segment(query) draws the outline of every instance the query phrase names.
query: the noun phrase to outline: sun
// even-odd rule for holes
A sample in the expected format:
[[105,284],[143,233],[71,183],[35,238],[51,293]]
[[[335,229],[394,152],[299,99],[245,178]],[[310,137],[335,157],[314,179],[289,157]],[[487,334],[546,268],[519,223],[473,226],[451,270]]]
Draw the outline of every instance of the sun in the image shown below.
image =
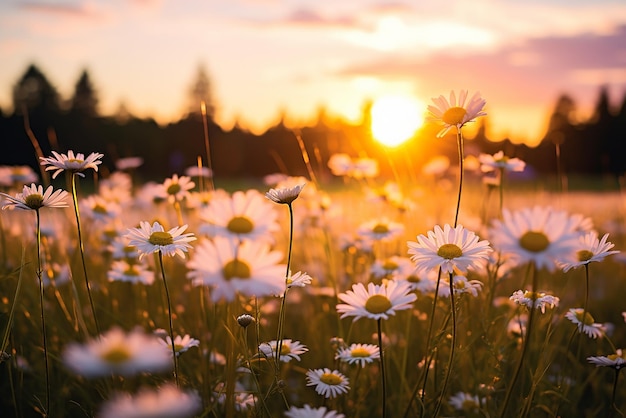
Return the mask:
[[401,96],[384,96],[376,99],[371,108],[371,131],[374,139],[387,146],[394,147],[399,145],[412,137],[416,131],[424,122],[423,114],[425,106],[422,102],[415,98],[408,96]]

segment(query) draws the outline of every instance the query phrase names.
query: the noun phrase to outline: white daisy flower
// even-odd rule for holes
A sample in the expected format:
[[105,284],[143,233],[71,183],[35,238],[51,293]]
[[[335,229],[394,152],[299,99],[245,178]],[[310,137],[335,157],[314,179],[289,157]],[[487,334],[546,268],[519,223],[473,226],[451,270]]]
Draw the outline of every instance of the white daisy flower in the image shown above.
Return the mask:
[[301,184],[288,188],[281,188],[271,189],[265,193],[266,198],[276,203],[281,204],[285,204],[290,205],[294,200],[298,198],[305,184]]
[[312,278],[306,273],[299,271],[296,273],[291,275],[287,278],[286,283],[287,288],[298,287],[304,287],[312,283]]
[[53,157],[40,157],[41,165],[46,166],[46,171],[55,170],[52,176],[53,180],[61,172],[66,171],[84,177],[82,172],[90,168],[97,172],[98,170],[98,166],[101,162],[100,159],[105,155],[98,153],[91,153],[86,159],[83,153],[75,153],[71,150],[66,154],[60,154],[52,150]]
[[587,334],[591,338],[595,339],[598,338],[602,338],[605,331],[605,326],[601,324],[594,322],[594,318],[589,312],[585,312],[583,308],[571,308],[565,315],[569,320],[577,326],[579,332]]
[[172,202],[177,201],[181,201],[188,196],[190,190],[194,188],[195,184],[190,177],[186,176],[179,176],[175,173],[171,178],[167,178],[162,185],[163,190],[163,194],[167,197],[168,201]]
[[110,282],[117,281],[135,283],[141,283],[145,285],[149,285],[153,284],[155,278],[154,273],[145,266],[141,264],[134,263],[130,263],[124,260],[117,260],[112,262],[110,269],[107,273],[107,277]]
[[391,221],[385,218],[373,220],[364,223],[359,226],[357,233],[362,236],[377,241],[379,240],[386,241],[393,239],[399,236],[404,232],[405,228],[403,224]]
[[[474,297],[478,297],[478,292],[482,290],[483,283],[478,280],[468,280],[467,277],[460,275],[453,275],[453,286],[455,295],[468,293]],[[439,292],[439,296],[444,297],[450,297],[450,292],[449,279],[442,278],[440,282]]]
[[379,279],[386,278],[390,278],[394,280],[404,280],[413,275],[415,271],[415,267],[413,263],[409,258],[396,256],[392,256],[381,260],[375,260],[370,268],[370,272],[373,277]]
[[557,211],[550,207],[535,206],[531,209],[526,208],[513,212],[503,209],[503,220],[495,219],[490,232],[491,239],[496,249],[500,250],[503,256],[511,258],[514,262],[521,263],[534,262],[537,268],[545,268],[553,272],[557,266],[557,261],[565,262],[573,258],[578,236],[577,228],[581,225],[581,218],[571,217],[564,211]]
[[115,165],[117,170],[121,170],[121,171],[134,169],[139,167],[144,164],[144,159],[141,157],[123,157],[125,158],[120,158],[115,161]]
[[195,247],[194,254],[187,264],[188,272],[187,277],[192,280],[192,284],[197,286],[208,285],[211,289],[211,299],[215,302],[222,300],[232,301],[240,294],[247,296],[255,296],[259,297],[280,294],[285,290],[285,282],[284,278],[286,266],[278,263],[282,260],[283,254],[278,251],[271,251],[267,243],[255,241],[245,241],[241,244],[233,239],[222,237],[216,237],[213,241],[203,240]]
[[[200,343],[199,340],[193,338],[187,334],[183,336],[177,335],[174,339],[174,347],[177,358],[181,354],[187,351],[192,347],[198,347]],[[172,344],[170,335],[165,335],[164,338],[159,340],[165,347],[169,349],[170,355],[172,354],[171,350]]]
[[122,211],[121,205],[113,201],[109,201],[98,195],[90,195],[80,201],[80,213],[87,218],[95,222],[106,223],[119,217]]
[[330,370],[328,367],[323,369],[309,369],[306,374],[307,378],[307,386],[315,386],[315,391],[326,398],[334,398],[349,391],[349,382],[348,378],[337,370]]
[[[280,361],[286,363],[290,362],[293,359],[300,361],[301,359],[299,356],[309,351],[309,349],[298,341],[293,341],[290,339],[283,339],[280,351]],[[260,351],[268,358],[275,358],[276,356],[277,340],[273,340],[268,343],[262,343],[259,347]]]
[[198,177],[209,178],[213,177],[213,173],[211,169],[207,167],[194,165],[189,167],[185,169],[185,172],[186,176],[193,177]]
[[338,295],[339,299],[346,303],[336,305],[337,311],[342,314],[341,318],[353,316],[355,321],[363,317],[377,320],[380,319],[388,319],[390,315],[395,315],[396,311],[401,310],[410,309],[413,303],[417,298],[415,294],[411,292],[410,285],[405,282],[388,281],[386,284],[376,285],[372,283],[368,283],[367,289],[362,283],[353,284],[352,289]]
[[626,353],[624,353],[622,349],[617,349],[615,354],[611,354],[606,356],[591,356],[586,359],[592,364],[596,365],[596,367],[609,367],[613,368],[617,370],[621,369],[626,363]]
[[22,186],[29,183],[33,183],[38,181],[38,176],[30,166],[22,165],[15,166],[0,166],[0,185],[8,187],[18,186]]
[[340,348],[334,358],[350,364],[357,364],[362,367],[380,358],[380,353],[378,345],[353,343],[348,347]]
[[163,255],[172,256],[177,255],[185,259],[185,254],[192,246],[188,243],[197,239],[191,233],[182,234],[187,229],[187,225],[185,225],[173,228],[166,232],[161,224],[155,221],[151,227],[148,222],[142,221],[139,228],[130,228],[125,236],[129,238],[129,245],[135,246],[141,254],[140,258],[147,254],[158,252],[160,251]]
[[481,260],[486,259],[493,250],[489,247],[489,242],[485,240],[479,241],[479,237],[473,232],[465,229],[461,224],[454,228],[447,224],[442,229],[439,225],[435,226],[434,231],[429,231],[427,236],[419,235],[416,242],[407,242],[409,249],[408,253],[412,255],[411,258],[415,263],[418,270],[425,271],[441,268],[442,273],[453,273],[455,269],[465,273],[469,267],[478,267]]
[[4,193],[0,193],[8,201],[3,204],[2,209],[12,208],[24,210],[37,210],[44,207],[57,208],[63,208],[68,207],[67,201],[68,193],[60,189],[54,191],[51,185],[44,191],[42,185],[36,186],[34,183],[29,186],[23,186],[22,193],[17,194],[13,197]]
[[504,155],[504,151],[500,151],[493,155],[480,153],[479,158],[481,171],[486,173],[500,170],[512,172],[520,172],[524,171],[526,163],[518,158],[510,158]]
[[200,211],[200,218],[205,223],[200,226],[200,232],[212,236],[230,237],[240,240],[261,240],[272,243],[274,239],[272,234],[279,229],[275,207],[258,191],[251,189],[245,192],[237,191],[232,196],[217,196],[210,202],[208,206]]
[[102,418],[153,418],[174,417],[181,418],[190,417],[200,411],[202,404],[200,396],[194,391],[184,391],[171,384],[167,384],[157,389],[147,388],[141,388],[135,396],[128,393],[120,393],[115,395],[104,403],[101,408],[98,416]]
[[467,123],[487,114],[483,109],[487,101],[482,98],[478,92],[475,93],[467,104],[465,104],[468,92],[462,89],[459,94],[459,99],[457,103],[455,92],[451,90],[449,100],[442,95],[437,98],[431,98],[435,105],[429,105],[428,110],[430,114],[428,120],[444,123],[444,127],[436,136],[440,138],[446,135],[449,130],[453,127],[460,129]]
[[598,239],[598,235],[595,231],[591,231],[579,237],[578,246],[575,248],[576,252],[576,260],[559,264],[565,272],[593,262],[601,262],[608,256],[619,253],[617,250],[611,250],[614,246],[612,242],[607,242],[608,237],[608,233],[604,235],[601,239]]
[[96,339],[90,340],[83,345],[76,343],[69,344],[64,350],[63,355],[64,362],[73,372],[86,377],[96,377],[117,374],[128,376],[138,373],[151,372],[157,372],[168,370],[172,365],[171,354],[164,345],[160,344],[160,339],[154,336],[146,334],[139,330],[135,330],[127,334],[121,328],[113,328]]
[[519,305],[523,305],[530,309],[534,308],[539,309],[545,314],[546,306],[553,308],[558,305],[560,300],[558,297],[541,292],[537,292],[517,290],[513,294],[510,299]]
[[457,410],[467,412],[477,411],[480,407],[480,403],[478,395],[472,395],[461,391],[450,397],[449,404]]
[[306,404],[301,408],[291,406],[289,410],[284,412],[285,418],[345,418],[345,415],[332,410],[328,410],[327,408],[323,406],[318,408],[313,408]]
[[333,175],[338,176],[348,176],[352,169],[352,158],[348,155],[344,153],[338,153],[332,155],[329,159],[327,164],[331,171]]

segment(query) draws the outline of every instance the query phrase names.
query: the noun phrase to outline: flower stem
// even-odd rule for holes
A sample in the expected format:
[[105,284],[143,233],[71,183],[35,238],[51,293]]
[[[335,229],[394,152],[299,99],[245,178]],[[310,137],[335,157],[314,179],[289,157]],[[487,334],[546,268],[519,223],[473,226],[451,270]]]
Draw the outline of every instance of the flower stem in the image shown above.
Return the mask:
[[437,417],[439,413],[449,380],[451,374],[453,363],[456,345],[456,311],[454,295],[454,285],[453,281],[454,275],[453,273],[449,273],[450,301],[451,308],[452,328],[452,337],[448,363],[447,369],[440,395],[434,412],[433,417]]
[[382,320],[380,317],[377,321],[378,341],[379,346],[380,362],[381,377],[382,387],[382,417],[385,418],[386,416],[386,384],[384,358],[383,353],[382,328]]
[[82,266],[85,280],[86,288],[95,325],[98,337],[101,333],[91,292],[91,288],[88,276],[85,259],[84,250],[84,246],[81,229],[80,218],[76,187],[76,174],[72,174],[71,177],[72,194],[73,198],[74,208],[77,225],[78,240]]
[[41,254],[41,239],[40,216],[39,210],[36,210],[36,230],[37,252],[37,275],[39,282],[39,288],[40,308],[42,331],[42,336],[44,355],[46,389],[46,395],[44,416],[48,416],[50,411],[50,382],[48,354],[44,308],[44,286],[42,277]]
[[615,368],[615,374],[613,387],[612,392],[612,396],[610,404],[610,411],[609,418],[611,418],[615,415],[615,411],[619,413],[623,416],[617,407],[615,403],[617,389],[619,374],[621,369],[619,368]]
[[455,229],[457,227],[461,200],[464,175],[464,156],[463,137],[462,133],[461,128],[457,128],[457,139],[459,162],[459,184],[457,202],[455,214],[454,225]]
[[290,222],[289,229],[289,239],[287,261],[285,277],[285,288],[281,302],[279,314],[279,319],[277,332],[275,362],[277,377],[280,371],[280,354],[282,350],[284,328],[286,300],[290,275],[290,268],[292,253],[294,220],[292,204],[288,204]]
[[163,262],[163,258],[161,250],[159,250],[158,255],[159,263],[163,280],[166,297],[167,305],[167,312],[169,323],[169,332],[171,343],[172,352],[174,365],[174,374],[176,385],[180,387],[177,357],[173,331],[172,313],[171,306],[170,296],[167,284]]

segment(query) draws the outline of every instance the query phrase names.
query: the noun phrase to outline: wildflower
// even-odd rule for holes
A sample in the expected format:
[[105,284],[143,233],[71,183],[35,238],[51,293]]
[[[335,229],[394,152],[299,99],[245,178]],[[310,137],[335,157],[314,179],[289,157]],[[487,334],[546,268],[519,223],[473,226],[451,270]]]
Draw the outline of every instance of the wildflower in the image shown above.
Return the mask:
[[150,418],[175,417],[179,418],[190,417],[197,413],[202,408],[202,403],[199,395],[194,391],[183,391],[174,385],[168,384],[156,389],[148,388],[143,388],[134,396],[128,393],[121,393],[114,396],[103,405],[98,416],[102,418]]
[[191,246],[189,242],[196,240],[192,233],[182,234],[187,229],[187,225],[176,227],[171,229],[165,233],[163,226],[158,222],[154,222],[151,227],[148,222],[142,221],[139,228],[130,228],[125,236],[129,238],[129,245],[135,246],[140,253],[140,258],[147,254],[154,253],[159,251],[164,255],[172,256],[177,255],[185,259],[185,254]]
[[600,337],[601,338],[605,329],[603,325],[598,323],[594,323],[594,318],[588,311],[586,312],[581,308],[571,308],[565,315],[569,320],[577,326],[579,332],[582,332],[588,335],[588,337],[595,339]]
[[408,283],[404,282],[390,281],[382,285],[368,284],[367,288],[361,283],[353,284],[352,289],[338,295],[339,299],[346,303],[344,304],[339,304],[335,307],[339,313],[342,313],[341,318],[350,316],[354,316],[354,321],[364,317],[377,320],[380,319],[388,319],[390,315],[395,315],[396,311],[401,310],[410,309],[413,303],[417,298],[415,294],[410,292],[410,287]]
[[328,410],[327,408],[323,406],[318,408],[312,408],[307,404],[305,404],[304,407],[300,408],[293,406],[290,407],[289,410],[284,413],[285,417],[290,418],[345,418],[345,415],[332,410]]
[[327,164],[331,171],[335,176],[347,176],[350,172],[352,168],[352,160],[350,156],[344,153],[338,153],[331,156]]
[[[479,290],[482,290],[483,283],[478,280],[468,280],[467,277],[460,275],[453,275],[453,286],[455,295],[468,293],[477,298]],[[449,280],[445,279],[442,279],[440,285],[439,292],[439,296],[446,297],[450,296]]]
[[120,158],[117,160],[115,162],[116,169],[121,171],[128,170],[140,167],[144,162],[143,157],[127,157],[123,158]]
[[245,329],[246,328],[254,322],[255,322],[255,318],[250,315],[246,314],[243,314],[237,317],[237,321],[240,326]]
[[229,237],[241,240],[262,240],[268,242],[273,242],[272,233],[278,230],[277,213],[271,203],[267,201],[261,193],[252,189],[245,192],[237,191],[232,196],[216,196],[200,213],[200,219],[206,223],[200,226],[200,232],[213,236]]
[[396,256],[392,256],[382,260],[377,260],[371,265],[370,272],[374,278],[391,278],[395,280],[399,280],[406,279],[412,275],[415,269],[415,267],[410,259],[408,258]]
[[312,279],[307,273],[303,273],[299,271],[294,274],[290,274],[286,280],[287,288],[298,287],[304,287],[307,285],[311,284]]
[[98,170],[98,165],[101,164],[100,158],[104,156],[103,154],[92,152],[86,159],[83,153],[75,153],[71,150],[66,154],[60,154],[52,150],[53,157],[40,157],[41,165],[47,166],[45,171],[56,170],[52,176],[53,180],[61,172],[66,171],[84,177],[82,172],[90,168],[97,172]]
[[22,192],[12,197],[4,193],[0,193],[0,194],[9,201],[3,204],[2,209],[13,208],[24,210],[38,210],[43,207],[60,208],[68,207],[66,201],[68,194],[66,191],[59,189],[53,192],[53,187],[49,186],[44,192],[42,185],[36,186],[34,183],[29,186],[24,185]]
[[[187,334],[182,337],[179,335],[174,338],[174,343],[175,351],[177,356],[187,351],[192,347],[198,347],[200,343],[199,340],[192,338]],[[171,337],[167,334],[164,339],[159,340],[168,350],[172,347]]]
[[124,260],[113,261],[107,275],[109,281],[117,281],[135,283],[141,283],[145,285],[151,285],[154,281],[154,273],[149,270],[143,265],[135,263],[129,263]]
[[125,236],[116,236],[109,244],[107,248],[114,260],[118,260],[123,259],[133,260],[139,257],[140,253],[136,247],[128,244],[128,238]]
[[80,205],[81,213],[86,217],[96,222],[100,222],[104,223],[118,218],[122,210],[119,204],[113,201],[109,201],[98,195],[92,195],[80,201]]
[[350,364],[359,364],[362,368],[367,364],[371,363],[376,359],[380,359],[380,353],[378,345],[366,344],[359,344],[355,343],[350,345],[349,347],[340,348],[334,358]]
[[480,402],[478,396],[463,392],[458,392],[454,395],[449,398],[449,404],[457,410],[467,412],[477,411],[480,407]]
[[515,262],[519,263],[534,262],[537,268],[545,267],[552,272],[557,266],[557,260],[565,261],[572,258],[578,234],[576,230],[581,223],[580,219],[568,216],[565,211],[557,211],[549,207],[542,207],[536,206],[531,209],[527,208],[513,212],[503,209],[503,220],[496,219],[490,232],[494,245],[505,257],[509,257]]
[[[258,401],[254,395],[244,388],[242,384],[238,382],[235,382],[234,397],[234,409],[239,412],[254,408]],[[219,404],[224,404],[226,401],[225,385],[221,382],[217,384],[214,390],[214,395]]]
[[170,202],[181,201],[189,194],[189,190],[196,186],[189,176],[179,176],[175,174],[170,178],[166,179],[162,185],[163,190],[164,194]]
[[211,169],[207,167],[201,166],[203,167],[195,166],[191,166],[185,169],[185,174],[190,177],[198,177],[209,178],[213,177],[213,173]]
[[366,222],[359,227],[357,233],[362,236],[375,240],[387,241],[397,237],[403,233],[405,228],[403,224],[390,221],[385,218]]
[[542,313],[545,313],[546,306],[553,308],[558,305],[560,299],[556,296],[548,295],[543,292],[537,292],[517,290],[513,294],[510,299],[519,305],[523,305],[530,309],[533,308],[540,309]]
[[283,256],[280,251],[270,251],[268,243],[253,241],[245,241],[241,244],[235,240],[224,237],[215,237],[214,241],[204,240],[195,248],[194,255],[187,264],[189,271],[187,275],[195,286],[206,285],[211,287],[211,299],[215,302],[224,299],[231,302],[239,294],[259,297],[283,293],[285,284],[284,277],[285,265],[279,263]]
[[281,204],[291,204],[294,200],[298,198],[305,184],[301,184],[290,188],[286,188],[272,189],[265,193],[266,198],[276,203]]
[[306,374],[307,378],[307,386],[315,386],[315,391],[326,398],[333,398],[337,396],[348,392],[350,388],[348,378],[338,371],[326,368],[322,369],[309,369]]
[[430,114],[429,120],[442,122],[445,126],[437,135],[438,138],[444,137],[452,127],[456,127],[459,131],[466,123],[474,121],[478,117],[487,115],[483,109],[487,101],[483,99],[477,91],[465,106],[468,91],[462,89],[459,94],[459,99],[457,104],[455,92],[451,90],[449,100],[442,95],[437,98],[431,98],[435,105],[429,105],[428,110]]
[[426,176],[439,177],[444,175],[448,170],[450,166],[450,160],[447,156],[442,155],[431,158],[422,168],[422,173]]
[[65,364],[76,373],[86,377],[108,376],[112,373],[128,376],[138,373],[163,371],[171,367],[171,356],[166,347],[162,345],[157,337],[145,334],[139,330],[135,330],[127,334],[119,328],[113,328],[98,339],[93,339],[82,345],[75,343],[70,344],[64,349],[63,357]]
[[481,166],[481,171],[486,173],[498,170],[501,170],[513,172],[522,172],[526,166],[525,162],[517,158],[510,158],[504,155],[504,151],[500,151],[493,155],[485,154],[480,154],[479,159]]
[[477,235],[460,225],[454,228],[447,224],[442,229],[439,225],[435,226],[434,231],[429,231],[427,236],[419,235],[416,242],[408,241],[408,245],[411,258],[415,263],[418,270],[425,271],[441,267],[442,272],[453,273],[455,269],[465,273],[470,266],[477,267],[482,259],[486,259],[492,250],[489,246],[489,242],[485,240],[480,241]]
[[626,353],[624,353],[622,349],[617,349],[615,354],[611,354],[606,356],[591,356],[586,358],[591,364],[595,364],[597,368],[598,367],[609,367],[613,368],[617,370],[621,369],[626,363]]
[[26,184],[35,182],[39,179],[37,175],[30,166],[22,165],[15,166],[0,166],[0,185],[9,187],[16,186],[22,186]]
[[[293,341],[290,339],[283,339],[280,351],[280,361],[286,363],[290,362],[293,359],[300,361],[301,360],[300,355],[309,351],[309,349],[298,341]],[[277,340],[273,340],[268,343],[262,343],[259,348],[267,358],[276,358]]]
[[607,256],[619,253],[616,249],[611,251],[615,244],[607,241],[609,233],[605,234],[599,241],[596,231],[591,231],[579,237],[579,239],[576,254],[577,260],[558,264],[563,268],[564,273],[565,272],[593,262],[599,262],[604,260]]

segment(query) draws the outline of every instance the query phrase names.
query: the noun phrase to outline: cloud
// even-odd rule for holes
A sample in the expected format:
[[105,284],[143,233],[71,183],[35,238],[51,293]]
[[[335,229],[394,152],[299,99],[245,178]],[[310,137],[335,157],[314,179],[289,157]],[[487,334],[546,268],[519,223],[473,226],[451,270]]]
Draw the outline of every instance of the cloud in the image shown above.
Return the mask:
[[81,19],[88,18],[92,19],[101,17],[101,15],[96,8],[88,4],[76,3],[55,4],[30,1],[28,2],[23,2],[18,5],[19,9],[29,12],[33,12],[48,15],[52,15],[60,17],[73,18],[79,18]]

